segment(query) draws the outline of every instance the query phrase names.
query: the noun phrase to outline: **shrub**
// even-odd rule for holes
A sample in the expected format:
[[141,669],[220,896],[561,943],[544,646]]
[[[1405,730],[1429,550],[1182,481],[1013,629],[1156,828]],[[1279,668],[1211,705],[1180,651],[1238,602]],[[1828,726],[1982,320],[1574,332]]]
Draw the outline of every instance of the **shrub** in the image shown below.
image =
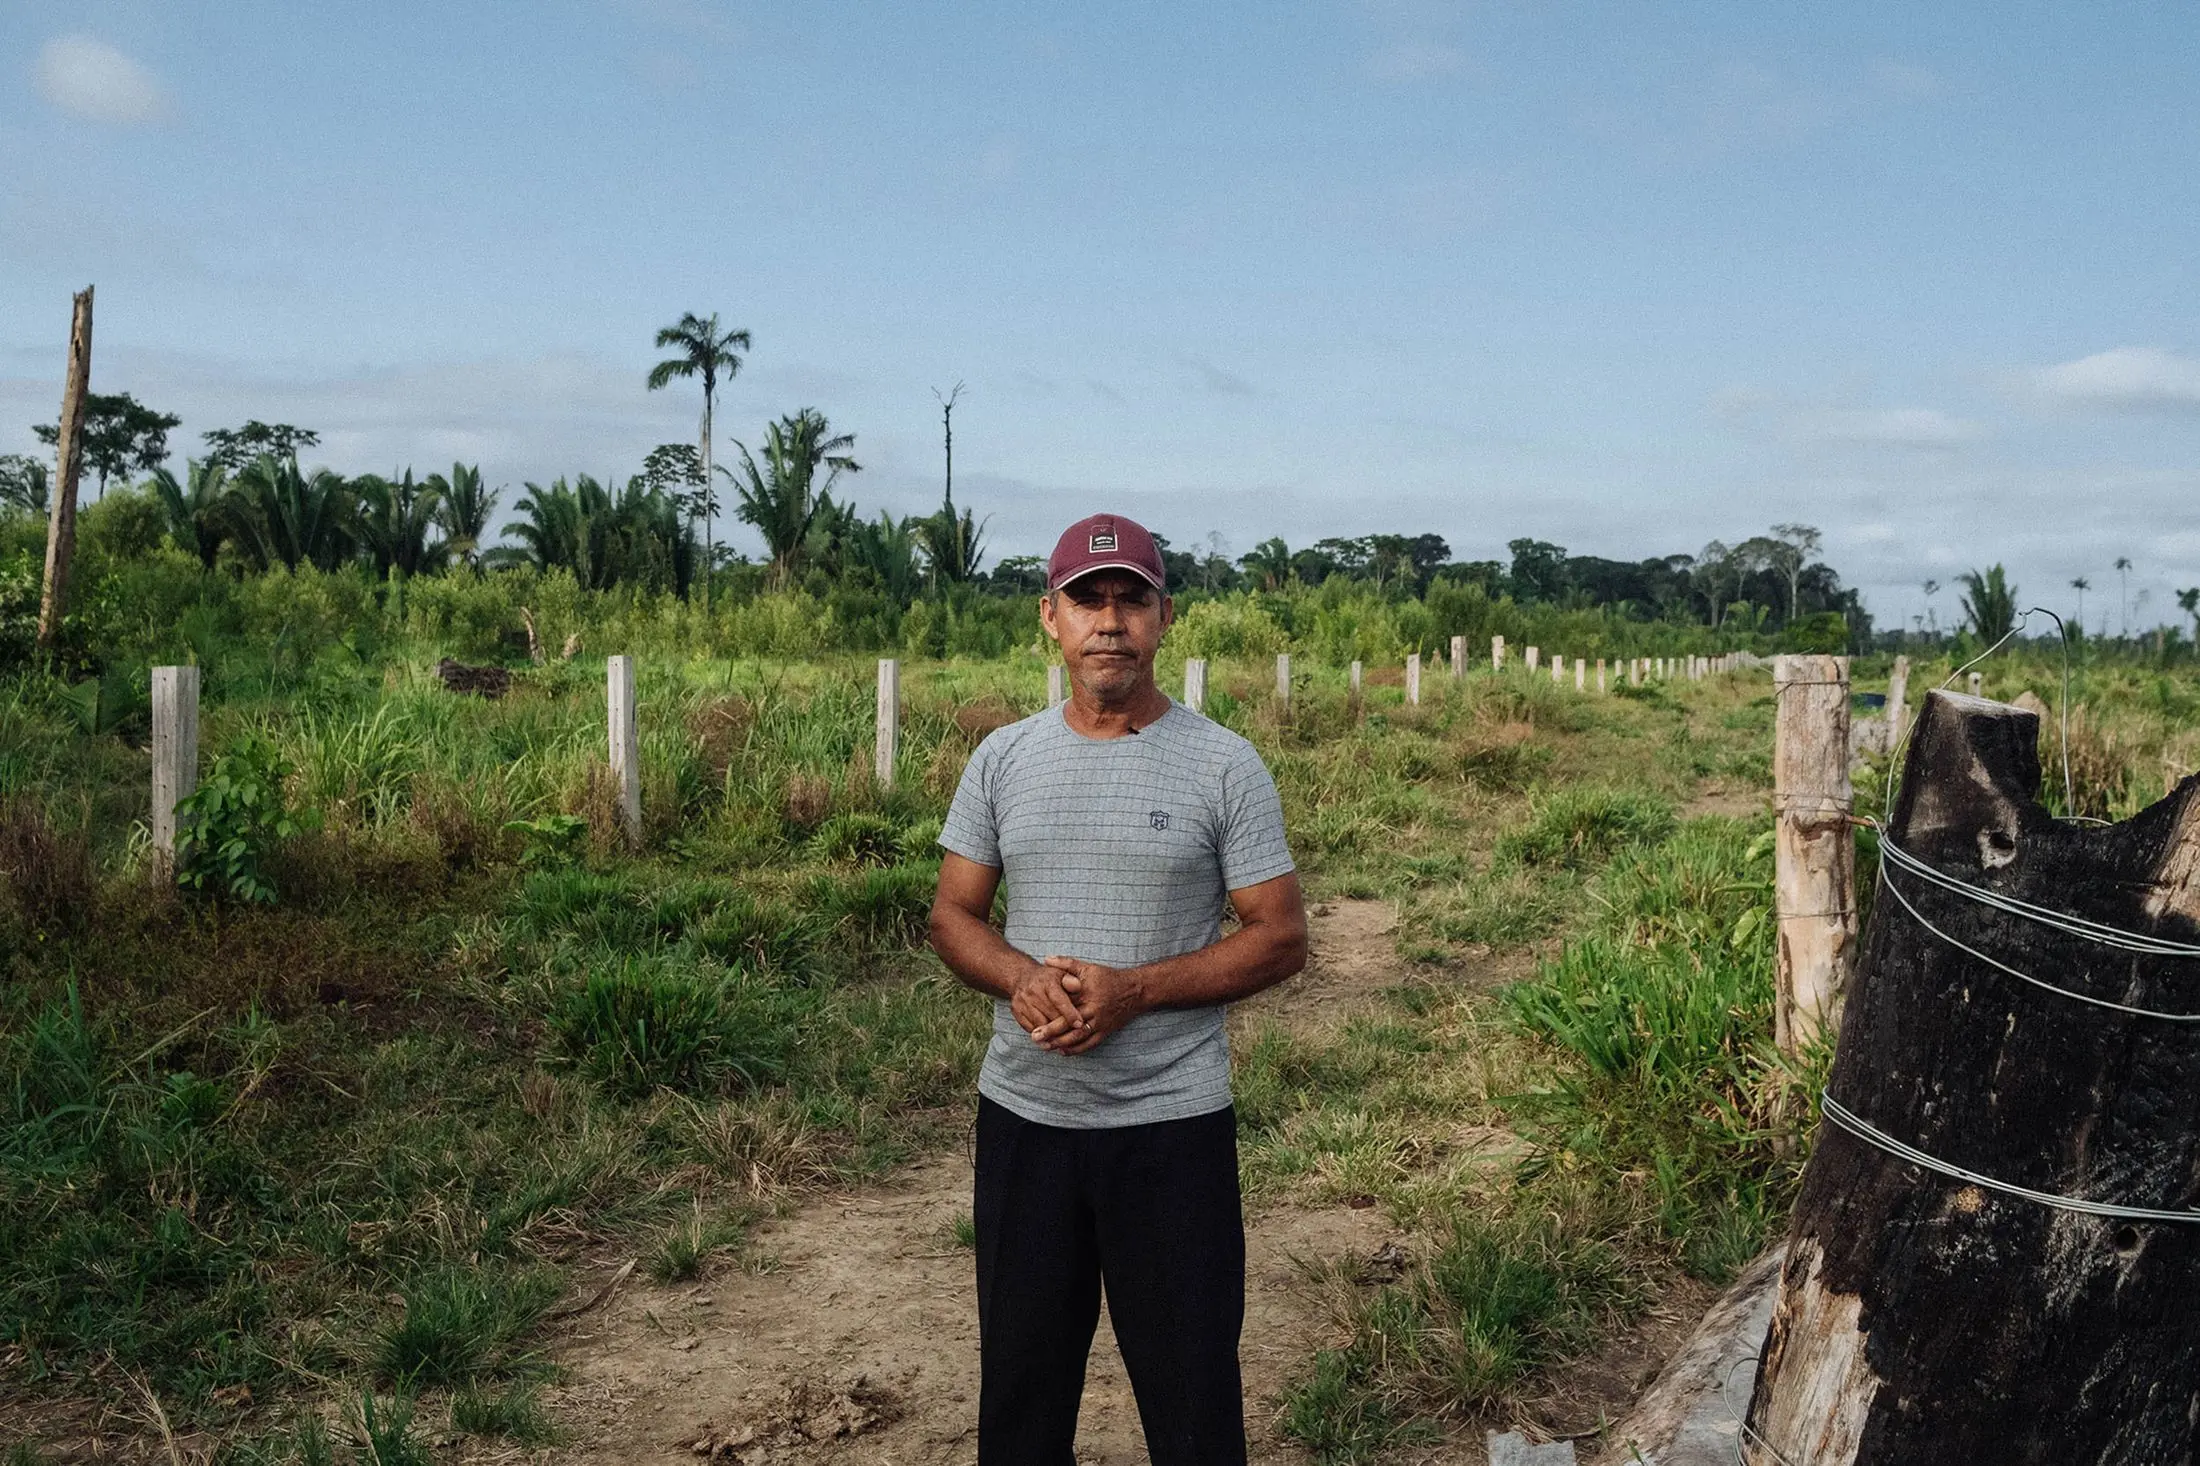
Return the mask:
[[1288,634],[1259,602],[1248,596],[1203,601],[1189,607],[1171,628],[1168,640],[1171,653],[1181,657],[1228,658],[1273,656],[1289,646]]
[[286,806],[282,781],[296,770],[268,738],[250,732],[217,759],[207,777],[177,805],[179,883],[195,890],[212,890],[245,902],[271,904],[278,894],[265,869],[277,843],[318,822],[310,812],[294,813]]

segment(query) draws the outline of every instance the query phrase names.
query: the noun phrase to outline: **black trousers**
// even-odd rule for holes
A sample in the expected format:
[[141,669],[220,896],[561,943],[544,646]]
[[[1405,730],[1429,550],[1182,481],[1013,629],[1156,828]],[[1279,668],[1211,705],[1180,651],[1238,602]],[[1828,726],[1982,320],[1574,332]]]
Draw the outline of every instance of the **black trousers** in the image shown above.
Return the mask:
[[1238,1466],[1247,1458],[1238,1349],[1244,1306],[1245,1247],[1237,1171],[1233,1110],[1179,1120],[1099,1130],[1064,1129],[1030,1122],[982,1098],[977,1125],[974,1209],[981,1350],[978,1466],[1071,1466],[1078,1411],[1103,1288],[1154,1466]]

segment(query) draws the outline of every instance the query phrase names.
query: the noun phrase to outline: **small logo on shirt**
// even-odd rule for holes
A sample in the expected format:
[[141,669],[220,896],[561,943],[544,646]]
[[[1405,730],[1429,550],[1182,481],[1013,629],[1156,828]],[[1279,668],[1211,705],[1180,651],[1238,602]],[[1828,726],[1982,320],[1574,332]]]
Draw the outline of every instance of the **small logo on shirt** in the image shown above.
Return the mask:
[[1150,811],[1149,818],[1151,828],[1157,831],[1166,831],[1169,827],[1170,816],[1168,812],[1160,810]]
[[1091,533],[1088,537],[1088,553],[1115,553],[1118,548],[1117,534],[1112,531]]

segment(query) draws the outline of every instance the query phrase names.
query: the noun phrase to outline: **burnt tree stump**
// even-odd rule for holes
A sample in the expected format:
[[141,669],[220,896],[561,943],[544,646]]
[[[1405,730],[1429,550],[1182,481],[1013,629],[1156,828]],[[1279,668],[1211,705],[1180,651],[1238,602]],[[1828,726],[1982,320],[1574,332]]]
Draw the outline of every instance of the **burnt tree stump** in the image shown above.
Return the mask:
[[475,666],[461,663],[445,657],[437,664],[437,675],[449,691],[462,694],[471,694],[490,699],[500,698],[510,689],[511,674],[508,668],[494,665]]
[[[1788,1259],[1744,1434],[1747,1466],[2164,1466],[2194,1462],[2200,1439],[2200,1225],[2097,1216],[2003,1193],[1908,1162],[1830,1120],[1821,1126],[1792,1221]],[[2200,1201],[2200,1025],[2118,1012],[2033,986],[1927,931],[1924,923],[2031,976],[2096,998],[2169,1013],[2200,1013],[2200,961],[2177,955],[2140,955],[2006,912],[1889,865],[1847,1003],[1828,1095],[1885,1135],[1977,1176],[2089,1202],[2181,1211]],[[2021,709],[1935,690],[1920,711],[1887,837],[1931,868],[1970,885],[2130,932],[2188,944],[2200,937],[2200,775],[2127,823],[2105,827],[2060,822],[2039,804],[2038,717]]]

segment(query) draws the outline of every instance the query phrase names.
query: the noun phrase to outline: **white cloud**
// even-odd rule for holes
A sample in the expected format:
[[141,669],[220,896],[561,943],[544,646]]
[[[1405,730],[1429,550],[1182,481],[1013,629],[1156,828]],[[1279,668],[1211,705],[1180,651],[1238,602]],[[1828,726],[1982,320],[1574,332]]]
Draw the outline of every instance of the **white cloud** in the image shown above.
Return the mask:
[[94,37],[78,33],[55,37],[43,47],[34,66],[37,88],[47,101],[64,111],[95,121],[124,125],[151,123],[169,115],[169,95],[157,77],[139,62]]
[[2066,405],[2125,410],[2200,410],[2200,361],[2154,347],[2119,347],[2039,370],[2031,375],[2031,387],[2043,398]]
[[1932,450],[1950,450],[1983,436],[1982,425],[1932,408],[1886,408],[1882,409],[1822,409],[1798,413],[1790,423],[1790,432],[1805,441]]
[[1415,81],[1456,74],[1463,70],[1466,58],[1458,48],[1440,43],[1407,41],[1392,44],[1372,54],[1366,61],[1366,72],[1379,79],[1389,81]]
[[1930,407],[1871,408],[1798,404],[1754,388],[1736,386],[1714,393],[1708,404],[1713,415],[1743,431],[1766,430],[1801,446],[1833,447],[1852,446],[1947,452],[1986,436],[1983,424]]

